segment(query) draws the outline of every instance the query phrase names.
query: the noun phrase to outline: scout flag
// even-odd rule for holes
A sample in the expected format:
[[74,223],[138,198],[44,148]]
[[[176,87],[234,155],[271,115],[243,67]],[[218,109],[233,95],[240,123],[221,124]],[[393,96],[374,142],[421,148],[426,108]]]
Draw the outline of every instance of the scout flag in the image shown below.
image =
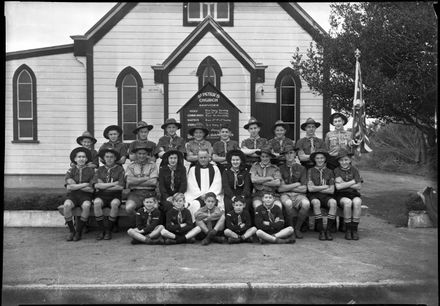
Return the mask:
[[360,144],[355,148],[354,152],[358,157],[362,153],[366,153],[373,152],[369,145],[370,143],[368,136],[366,134],[367,130],[366,126],[366,122],[365,103],[363,99],[363,93],[360,62],[359,64],[360,51],[357,48],[355,54],[356,59],[355,78],[355,85],[353,105],[353,118],[352,135],[352,139]]

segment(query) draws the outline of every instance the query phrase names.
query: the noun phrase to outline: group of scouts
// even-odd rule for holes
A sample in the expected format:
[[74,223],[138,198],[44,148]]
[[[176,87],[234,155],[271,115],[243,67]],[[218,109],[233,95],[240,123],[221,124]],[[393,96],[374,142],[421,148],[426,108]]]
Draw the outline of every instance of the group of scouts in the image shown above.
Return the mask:
[[[64,203],[64,215],[69,231],[67,241],[79,241],[92,206],[98,226],[96,240],[109,240],[117,218],[123,190],[129,189],[125,207],[128,215],[135,216],[136,227],[129,229],[127,233],[132,239],[131,244],[165,244],[192,243],[199,239],[204,246],[213,241],[221,243],[259,242],[264,243],[292,243],[304,237],[301,232],[311,209],[315,218],[316,229],[319,233],[319,240],[333,240],[332,233],[336,232],[336,211],[338,206],[343,209],[342,229],[347,240],[359,240],[358,227],[361,214],[361,203],[360,192],[362,181],[359,172],[351,163],[353,147],[358,145],[344,128],[348,118],[340,113],[333,113],[329,121],[336,128],[326,134],[325,141],[315,136],[315,130],[321,125],[310,117],[300,127],[307,135],[295,142],[285,136],[288,126],[282,121],[277,121],[273,127],[274,138],[269,140],[259,136],[262,123],[252,117],[244,127],[251,136],[240,143],[231,139],[232,134],[229,126],[222,126],[219,134],[221,139],[212,145],[206,138],[210,131],[200,122],[187,131],[193,138],[187,143],[175,133],[182,127],[175,119],[169,119],[160,127],[166,132],[157,144],[147,139],[153,126],[141,121],[133,132],[138,138],[128,146],[121,141],[123,131],[117,124],[106,127],[102,135],[109,140],[96,151],[93,147],[97,140],[88,131],[76,139],[80,145],[70,153],[71,164],[65,178],[67,197]],[[83,208],[75,227],[72,217],[72,209],[76,206]],[[327,227],[323,225],[322,208],[328,209]],[[103,216],[103,207],[111,207],[108,219]]]

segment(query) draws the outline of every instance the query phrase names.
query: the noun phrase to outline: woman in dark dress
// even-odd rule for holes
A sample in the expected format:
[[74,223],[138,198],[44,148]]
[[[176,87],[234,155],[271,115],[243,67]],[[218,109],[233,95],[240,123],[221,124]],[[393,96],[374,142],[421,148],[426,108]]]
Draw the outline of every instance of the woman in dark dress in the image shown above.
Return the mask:
[[184,165],[184,157],[181,151],[175,150],[170,150],[162,155],[162,161],[160,165],[159,174],[159,179],[160,201],[159,208],[162,212],[162,216],[165,216],[168,210],[173,208],[172,200],[172,196],[177,193],[185,193],[187,188],[187,182],[186,169]]
[[224,200],[225,212],[228,212],[234,209],[232,205],[234,196],[242,196],[245,200],[246,208],[250,213],[252,209],[252,205],[251,193],[252,185],[251,181],[250,174],[245,168],[246,167],[245,160],[246,158],[244,153],[240,150],[232,150],[227,153],[226,158],[227,161],[230,166],[223,172],[222,177],[222,183],[224,194]]

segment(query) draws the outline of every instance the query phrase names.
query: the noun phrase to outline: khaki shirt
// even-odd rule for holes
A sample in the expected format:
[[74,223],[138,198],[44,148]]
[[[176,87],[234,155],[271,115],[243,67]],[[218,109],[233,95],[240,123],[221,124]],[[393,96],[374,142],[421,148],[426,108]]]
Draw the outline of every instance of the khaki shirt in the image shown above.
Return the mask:
[[[281,179],[281,174],[279,170],[278,166],[277,166],[273,164],[269,164],[265,167],[262,166],[260,162],[255,162],[252,166],[250,170],[251,175],[253,174],[262,177],[271,177],[275,180],[276,179]],[[255,184],[254,182],[254,188],[257,190],[265,190],[274,192],[276,191],[278,187],[272,187],[261,184]]]
[[336,130],[328,132],[325,138],[325,144],[329,154],[332,156],[337,156],[341,149],[345,149],[349,151],[351,150],[349,143],[352,139],[351,136],[351,132],[350,132],[343,130]]

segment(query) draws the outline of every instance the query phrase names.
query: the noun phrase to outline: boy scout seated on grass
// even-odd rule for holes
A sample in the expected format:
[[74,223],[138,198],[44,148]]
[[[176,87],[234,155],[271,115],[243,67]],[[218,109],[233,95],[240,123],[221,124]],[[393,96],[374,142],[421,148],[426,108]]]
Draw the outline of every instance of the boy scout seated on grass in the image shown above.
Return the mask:
[[245,242],[254,242],[254,236],[257,230],[256,227],[252,226],[252,222],[250,214],[248,210],[243,208],[246,206],[244,198],[241,196],[235,196],[233,200],[233,209],[228,211],[225,215],[225,227],[224,234],[230,244]]
[[[274,158],[275,156],[271,151],[271,147],[267,145],[263,147],[257,152],[257,156],[260,156],[261,162],[255,162],[250,169],[251,179],[252,182],[256,191],[252,196],[252,203],[254,210],[262,204],[262,198],[264,192],[268,191],[274,194],[281,183],[281,175],[278,167],[271,163],[271,158]],[[281,208],[282,204],[277,196],[275,199],[275,204]]]
[[[333,196],[334,192],[334,172],[326,167],[326,160],[329,156],[327,152],[323,151],[316,151],[310,155],[310,159],[315,162],[315,167],[308,169],[308,185],[307,185],[309,192],[308,197],[312,205],[319,234],[319,240],[333,240],[330,230],[335,223],[337,204],[336,206],[336,201]],[[324,231],[321,207],[328,208],[328,220],[326,229]]]
[[130,190],[126,203],[126,210],[129,215],[134,215],[137,208],[141,207],[144,199],[148,196],[156,196],[156,188],[158,180],[158,170],[155,162],[149,159],[152,153],[152,148],[148,147],[143,144],[137,144],[131,151],[136,154],[136,160],[127,167],[126,172],[126,176],[127,186]]
[[[97,240],[107,240],[111,239],[111,232],[116,221],[118,214],[119,206],[121,205],[122,191],[125,185],[125,171],[121,165],[116,164],[116,160],[119,160],[120,157],[118,152],[112,148],[105,148],[99,152],[99,157],[105,161],[105,165],[99,167],[95,173],[94,180],[94,187],[96,190],[95,197],[93,203],[95,217],[98,225],[98,231],[96,237]],[[102,208],[105,207],[111,207],[109,218],[105,220],[104,219]]]
[[143,207],[139,208],[136,212],[136,227],[128,229],[127,234],[134,239],[130,242],[133,244],[137,244],[141,243],[148,244],[163,244],[164,242],[163,238],[161,237],[160,233],[164,228],[164,226],[160,224],[161,220],[161,214],[157,206],[157,199],[153,196],[149,196],[144,199],[143,203]]
[[221,235],[223,231],[225,223],[225,219],[224,212],[217,206],[218,202],[216,194],[212,192],[208,192],[205,196],[204,201],[205,205],[197,210],[194,215],[196,225],[201,228],[203,234],[205,234],[205,237],[202,241],[202,245],[208,245],[212,240],[219,243],[223,243],[225,239]]
[[281,194],[280,198],[286,213],[286,225],[293,225],[292,221],[293,219],[293,209],[295,209],[299,212],[296,224],[294,228],[296,237],[300,239],[303,237],[300,230],[303,223],[307,217],[310,207],[310,203],[306,195],[307,189],[307,173],[306,168],[295,162],[296,149],[291,145],[287,145],[282,153],[285,157],[285,164],[280,166],[281,180],[281,184],[278,190]]
[[287,243],[295,243],[295,238],[293,237],[294,229],[290,226],[285,227],[285,224],[282,211],[274,202],[275,199],[271,191],[263,191],[263,196],[262,198],[263,204],[258,207],[255,212],[255,225],[257,229],[256,234],[261,243],[276,243],[280,244]]
[[[94,169],[86,166],[87,162],[91,159],[91,152],[86,148],[82,147],[78,147],[71,151],[70,160],[75,165],[68,170],[65,176],[65,186],[68,192],[64,204],[64,216],[69,229],[69,234],[66,241],[77,241],[81,239],[82,230],[89,217],[92,198],[94,190],[92,185],[94,174]],[[77,206],[80,206],[82,210],[80,219],[78,220],[76,230],[74,226],[73,221],[72,209]]]

